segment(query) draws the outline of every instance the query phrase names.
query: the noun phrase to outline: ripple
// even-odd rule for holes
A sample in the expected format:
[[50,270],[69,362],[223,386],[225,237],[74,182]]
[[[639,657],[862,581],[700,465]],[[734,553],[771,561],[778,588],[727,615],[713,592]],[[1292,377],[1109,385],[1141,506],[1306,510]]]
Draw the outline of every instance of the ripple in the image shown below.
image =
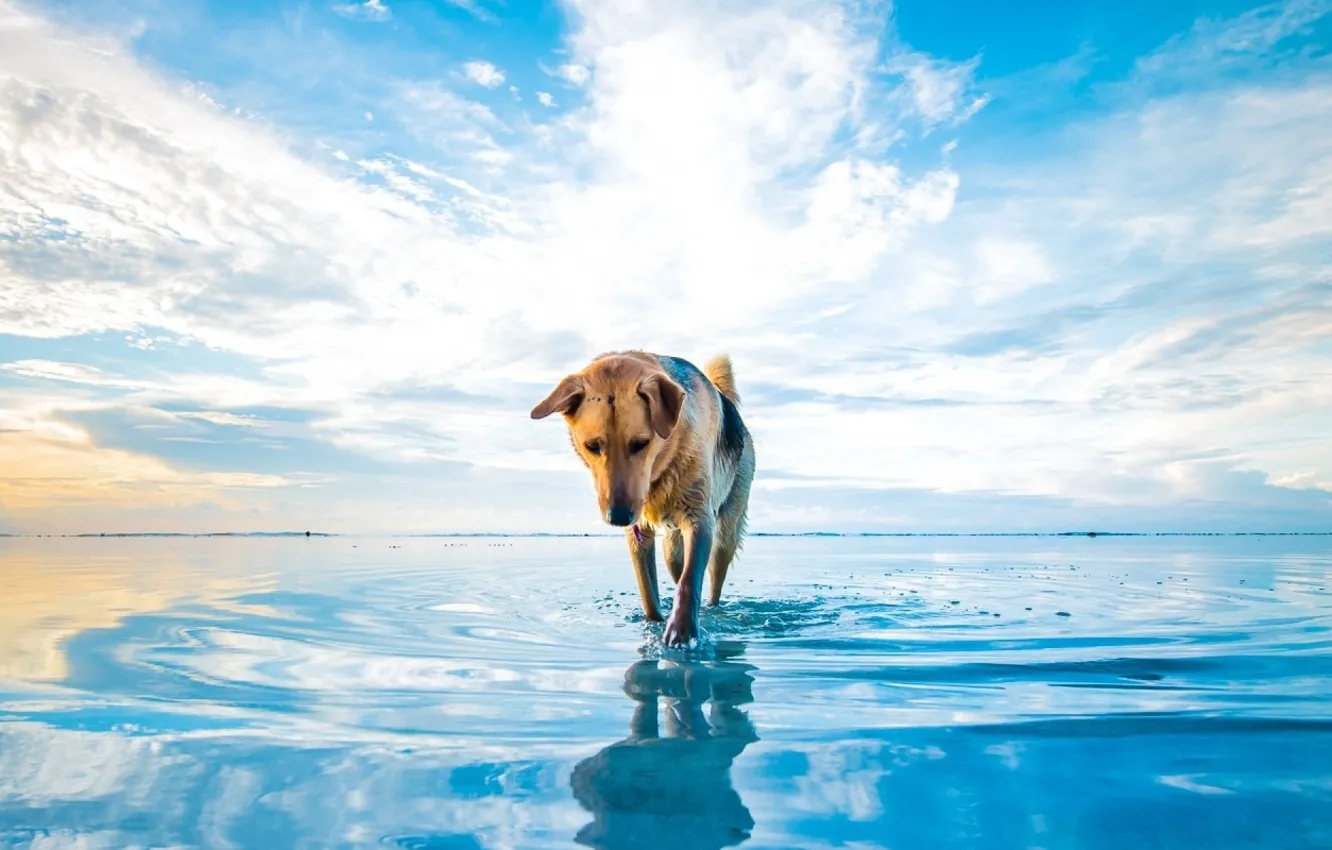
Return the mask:
[[[104,846],[567,846],[575,837],[620,847],[633,835],[696,835],[709,847],[729,838],[759,846],[1029,846],[1111,849],[1116,831],[1085,832],[1068,811],[1102,826],[1186,808],[1197,823],[1234,826],[1236,817],[1280,817],[1288,836],[1317,847],[1332,829],[1332,599],[1324,590],[1332,559],[1295,541],[1239,543],[814,541],[756,540],[737,564],[723,606],[702,612],[703,647],[688,654],[661,650],[660,627],[644,622],[621,541],[585,540],[468,547],[410,541],[399,548],[331,541],[120,545],[117,557],[88,557],[98,543],[10,560],[18,586],[69,586],[69,593],[1,598],[0,666],[0,847],[53,835]],[[1162,819],[1160,847],[1201,846]]]

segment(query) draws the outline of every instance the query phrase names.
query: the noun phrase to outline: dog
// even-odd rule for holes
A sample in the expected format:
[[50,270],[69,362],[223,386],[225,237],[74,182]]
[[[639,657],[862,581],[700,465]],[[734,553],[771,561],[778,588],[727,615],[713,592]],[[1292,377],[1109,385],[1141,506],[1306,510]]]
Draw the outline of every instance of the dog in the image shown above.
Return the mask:
[[685,359],[637,351],[622,351],[599,355],[580,372],[566,376],[530,413],[535,421],[559,412],[565,417],[575,452],[592,474],[603,520],[625,530],[645,616],[650,622],[663,622],[657,584],[655,540],[658,529],[664,533],[666,565],[677,587],[674,606],[663,634],[666,646],[684,646],[696,640],[704,572],[710,575],[709,606],[718,605],[730,565],[742,546],[755,464],[754,442],[742,419],[730,357],[723,355],[710,360],[702,371]]

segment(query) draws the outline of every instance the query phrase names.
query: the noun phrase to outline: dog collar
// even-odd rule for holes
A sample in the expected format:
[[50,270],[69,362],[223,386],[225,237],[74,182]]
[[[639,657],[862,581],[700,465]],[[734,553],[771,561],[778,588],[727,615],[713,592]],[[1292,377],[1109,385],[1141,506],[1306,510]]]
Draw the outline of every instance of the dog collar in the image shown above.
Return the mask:
[[633,524],[632,529],[633,533],[637,542],[640,544],[643,542],[644,538],[643,532],[638,524]]

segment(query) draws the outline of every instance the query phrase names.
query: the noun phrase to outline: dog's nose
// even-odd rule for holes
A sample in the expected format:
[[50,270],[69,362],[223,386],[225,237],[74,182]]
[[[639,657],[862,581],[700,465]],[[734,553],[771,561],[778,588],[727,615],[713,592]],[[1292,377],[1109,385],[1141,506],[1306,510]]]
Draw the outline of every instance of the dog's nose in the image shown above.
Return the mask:
[[631,525],[634,519],[633,512],[629,507],[622,505],[618,505],[610,508],[607,514],[607,521],[611,526],[623,527]]

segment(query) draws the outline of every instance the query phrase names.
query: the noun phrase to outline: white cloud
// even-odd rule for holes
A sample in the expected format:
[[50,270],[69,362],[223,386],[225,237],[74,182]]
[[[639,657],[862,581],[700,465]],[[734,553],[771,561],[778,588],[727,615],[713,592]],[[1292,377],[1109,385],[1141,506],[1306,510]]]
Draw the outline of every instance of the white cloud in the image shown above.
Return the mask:
[[556,74],[574,86],[583,86],[588,82],[591,76],[591,72],[586,66],[575,63],[570,63],[559,66],[556,70]]
[[1286,0],[1259,6],[1231,19],[1200,18],[1187,33],[1181,34],[1135,63],[1135,71],[1142,78],[1185,77],[1197,79],[1254,59],[1277,48],[1287,39],[1332,13],[1332,3],[1327,0]]
[[366,0],[366,2],[335,5],[332,10],[345,17],[361,19],[377,22],[387,21],[392,15],[391,9],[380,0]]
[[0,371],[26,378],[35,378],[79,384],[125,389],[142,388],[150,385],[144,382],[134,381],[110,375],[99,369],[81,364],[36,360],[22,360],[0,364]]
[[1332,480],[1320,480],[1318,472],[1307,470],[1286,475],[1272,482],[1275,486],[1296,489],[1318,489],[1332,492]]
[[909,51],[904,51],[890,59],[885,69],[906,79],[909,108],[922,119],[927,129],[939,124],[959,124],[970,118],[986,104],[988,97],[974,92],[974,80],[979,61],[975,59],[962,63],[952,63]]
[[979,286],[976,296],[978,302],[985,303],[1016,294],[1035,286],[1051,282],[1055,276],[1039,247],[1029,242],[1008,240],[988,236],[980,239],[975,246],[978,269]]
[[481,0],[444,0],[450,5],[468,12],[480,20],[491,23],[496,21],[495,17],[488,11],[484,7]]
[[183,418],[196,419],[220,425],[254,428],[270,427],[271,423],[253,416],[242,416],[224,412],[212,411],[189,411],[178,414]]
[[463,65],[465,75],[474,82],[488,88],[496,88],[505,81],[505,74],[493,64],[485,61],[469,61]]
[[549,92],[539,91],[537,95],[538,100],[541,105],[549,108],[554,107],[555,103],[553,96]]

